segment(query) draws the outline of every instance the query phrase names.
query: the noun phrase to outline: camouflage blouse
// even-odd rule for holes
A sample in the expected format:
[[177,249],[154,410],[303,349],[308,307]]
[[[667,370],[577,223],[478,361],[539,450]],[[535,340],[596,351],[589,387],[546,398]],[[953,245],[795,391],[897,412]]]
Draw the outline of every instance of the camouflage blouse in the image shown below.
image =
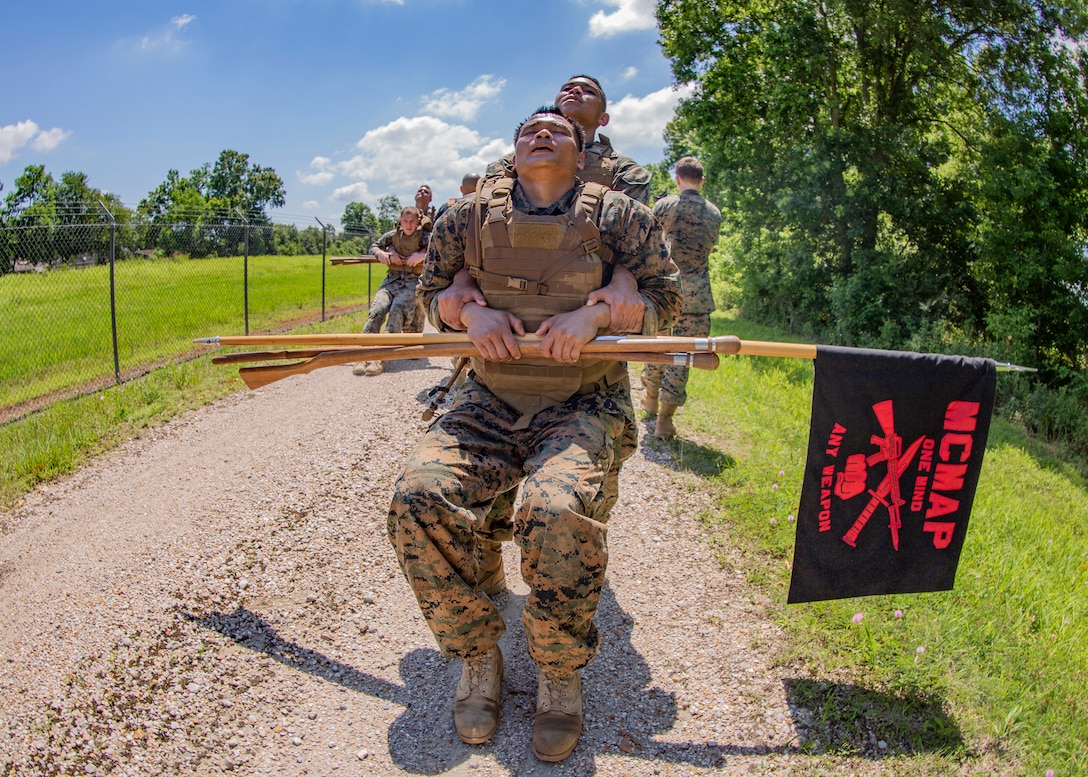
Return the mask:
[[684,312],[690,314],[704,314],[715,310],[709,276],[709,255],[718,242],[721,217],[719,209],[694,190],[690,189],[675,195],[659,199],[654,206],[653,212],[660,224],[671,249],[671,256],[680,270],[685,301]]

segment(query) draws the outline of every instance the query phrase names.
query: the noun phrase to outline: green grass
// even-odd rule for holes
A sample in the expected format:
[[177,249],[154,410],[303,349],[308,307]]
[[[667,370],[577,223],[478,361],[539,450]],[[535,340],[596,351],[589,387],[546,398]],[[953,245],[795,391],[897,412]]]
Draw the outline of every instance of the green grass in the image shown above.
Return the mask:
[[[199,358],[162,367],[136,379],[89,394],[51,404],[43,410],[16,421],[0,425],[0,506],[10,506],[37,484],[74,472],[88,458],[139,435],[143,429],[159,425],[179,414],[245,388],[235,368],[212,365],[210,358]],[[360,331],[367,313],[363,311],[309,326],[297,331],[315,332]]]
[[[788,689],[792,701],[814,713],[814,729],[801,744],[807,749],[870,757],[873,740],[887,742],[886,758],[906,759],[895,767],[896,774],[994,773],[1071,775],[1088,773],[1088,494],[1081,463],[1072,463],[999,419],[994,421],[954,591],[938,593],[873,597],[785,606],[811,405],[812,364],[798,360],[730,357],[715,373],[692,371],[689,403],[679,418],[680,436],[672,444],[685,469],[696,472],[716,497],[715,508],[704,516],[711,544],[741,543],[748,577],[769,592],[776,618],[789,636],[789,646],[779,660],[799,673]],[[716,314],[713,334],[737,334],[743,339],[783,339],[779,333],[760,329]]]
[[[109,266],[97,266],[79,270],[63,269],[43,273],[0,276],[0,405],[1,409],[114,377]],[[193,351],[192,338],[221,334],[242,334],[245,327],[242,258],[130,260],[117,263],[115,273],[119,362],[122,374],[138,372],[154,364],[175,359]],[[249,320],[251,332],[282,328],[290,324],[321,318],[321,256],[261,256],[249,258]],[[369,265],[326,266],[325,307],[329,314],[367,304]],[[381,265],[372,269],[371,288],[375,291],[385,272]]]

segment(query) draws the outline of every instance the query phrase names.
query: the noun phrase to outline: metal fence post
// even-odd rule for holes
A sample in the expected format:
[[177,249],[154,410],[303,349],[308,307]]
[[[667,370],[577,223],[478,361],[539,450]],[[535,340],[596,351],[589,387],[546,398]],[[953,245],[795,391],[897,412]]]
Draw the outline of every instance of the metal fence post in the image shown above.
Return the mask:
[[109,221],[110,236],[109,247],[109,265],[111,322],[113,355],[116,383],[120,385],[121,379],[119,364],[119,350],[117,318],[115,271],[116,237],[116,223],[114,218],[103,202],[99,198],[98,203],[106,215]]
[[244,259],[243,274],[244,330],[245,334],[249,335],[250,330],[249,323],[248,266],[249,254],[249,221],[239,208],[234,208],[242,220],[244,225]]
[[326,260],[328,228],[318,218],[314,217],[317,222],[321,227],[323,236],[322,245],[321,280],[321,319],[323,323],[326,319]]

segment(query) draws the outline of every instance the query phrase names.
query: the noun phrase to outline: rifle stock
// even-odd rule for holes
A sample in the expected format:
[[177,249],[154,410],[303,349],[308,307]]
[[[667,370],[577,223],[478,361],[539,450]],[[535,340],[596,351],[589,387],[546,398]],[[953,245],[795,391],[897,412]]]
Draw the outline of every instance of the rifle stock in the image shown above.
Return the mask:
[[[286,364],[264,365],[239,368],[239,375],[250,389],[257,389],[293,375],[303,375],[320,368],[362,361],[440,357],[479,356],[478,351],[469,344],[436,344],[423,346],[408,346],[384,348],[347,348],[320,352],[303,361]],[[596,350],[591,354],[598,359],[613,361],[632,361],[646,363],[659,363],[701,369],[713,370],[719,366],[719,355],[711,353],[695,353],[635,352],[631,351],[615,352]],[[522,346],[523,357],[540,357],[540,347],[538,342],[534,348],[527,344]]]
[[303,348],[260,351],[249,351],[214,355],[211,360],[214,365],[226,365],[255,362],[310,358],[326,352],[346,351],[350,350],[361,355],[369,349],[364,347],[340,347],[338,348]]
[[371,264],[381,262],[374,255],[368,254],[354,257],[331,257],[329,260],[331,265]]

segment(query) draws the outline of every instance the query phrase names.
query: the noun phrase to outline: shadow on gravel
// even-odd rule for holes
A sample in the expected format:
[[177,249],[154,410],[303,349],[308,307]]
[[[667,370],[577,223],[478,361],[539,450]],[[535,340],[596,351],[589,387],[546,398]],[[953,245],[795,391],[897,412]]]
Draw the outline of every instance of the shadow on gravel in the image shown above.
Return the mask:
[[795,716],[795,728],[800,736],[799,748],[809,752],[843,751],[874,759],[922,752],[947,752],[964,748],[964,741],[958,726],[945,712],[940,698],[922,694],[898,695],[874,691],[860,686],[808,679],[788,679],[783,681],[786,695]]
[[395,373],[422,370],[427,370],[436,368],[449,367],[451,363],[449,359],[444,357],[430,357],[426,358],[398,359],[385,360],[386,370],[387,373]]
[[575,752],[561,764],[543,764],[533,757],[530,746],[532,715],[535,708],[536,672],[527,655],[520,615],[526,597],[507,592],[496,599],[509,628],[500,643],[506,658],[502,727],[488,744],[471,747],[461,744],[454,733],[449,708],[451,690],[460,671],[458,662],[445,660],[436,649],[417,648],[400,659],[399,672],[403,684],[396,684],[329,658],[322,653],[281,638],[270,624],[244,607],[229,613],[209,613],[201,617],[182,613],[189,622],[219,633],[243,647],[268,656],[284,665],[402,707],[403,711],[388,731],[389,754],[397,766],[412,774],[437,775],[458,771],[475,755],[490,755],[511,774],[528,776],[540,774],[583,777],[597,772],[596,757],[604,755],[629,759],[637,774],[651,769],[655,761],[706,767],[726,766],[729,757],[797,753],[796,747],[746,746],[691,741],[663,742],[653,738],[668,735],[678,720],[675,693],[651,686],[650,667],[629,640],[635,620],[622,609],[610,587],[605,585],[596,621],[601,637],[600,653],[584,671],[586,729]]
[[241,608],[228,614],[212,612],[202,617],[183,613],[186,619],[200,626],[217,632],[248,649],[268,656],[280,663],[357,692],[363,693],[405,708],[388,732],[390,754],[401,767],[416,773],[435,774],[448,770],[449,764],[443,763],[440,754],[449,750],[444,726],[436,726],[432,714],[425,712],[446,700],[449,688],[442,678],[449,663],[436,649],[415,649],[401,659],[398,669],[404,684],[398,685],[327,657],[319,652],[282,638],[271,625],[249,610]]
[[677,436],[667,439],[660,439],[653,436],[655,421],[651,418],[643,422],[645,433],[641,439],[641,445],[657,452],[668,450],[675,462],[676,470],[690,472],[701,477],[713,477],[719,475],[725,470],[736,467],[736,461],[732,456],[711,447]]

